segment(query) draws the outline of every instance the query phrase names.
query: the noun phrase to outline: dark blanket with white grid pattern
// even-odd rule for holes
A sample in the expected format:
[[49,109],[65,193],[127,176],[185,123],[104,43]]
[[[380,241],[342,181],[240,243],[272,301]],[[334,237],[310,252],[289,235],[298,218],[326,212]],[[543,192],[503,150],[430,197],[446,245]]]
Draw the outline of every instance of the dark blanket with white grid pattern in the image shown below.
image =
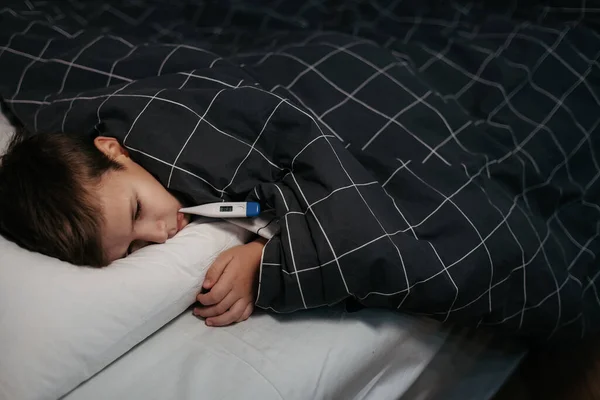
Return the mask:
[[600,36],[596,31],[598,9],[589,2],[523,2],[353,1],[78,1],[10,1],[0,11],[0,95],[29,131],[99,133],[118,137],[134,158],[169,188],[196,204],[219,201],[257,201],[277,214],[282,231],[266,245],[261,269],[257,306],[277,312],[290,312],[355,299],[364,306],[383,307],[468,325],[494,326],[502,331],[537,338],[578,337],[600,331],[600,302],[597,288],[600,220],[600,129]]

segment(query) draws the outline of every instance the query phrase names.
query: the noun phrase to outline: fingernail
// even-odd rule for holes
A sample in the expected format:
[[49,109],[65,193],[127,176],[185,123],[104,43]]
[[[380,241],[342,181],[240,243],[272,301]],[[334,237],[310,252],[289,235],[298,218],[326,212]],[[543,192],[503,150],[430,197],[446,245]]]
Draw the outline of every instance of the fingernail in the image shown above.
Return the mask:
[[213,282],[209,279],[207,279],[204,281],[204,285],[205,287],[211,285],[212,283]]
[[208,326],[212,326],[212,321],[208,320],[206,322],[207,327]]

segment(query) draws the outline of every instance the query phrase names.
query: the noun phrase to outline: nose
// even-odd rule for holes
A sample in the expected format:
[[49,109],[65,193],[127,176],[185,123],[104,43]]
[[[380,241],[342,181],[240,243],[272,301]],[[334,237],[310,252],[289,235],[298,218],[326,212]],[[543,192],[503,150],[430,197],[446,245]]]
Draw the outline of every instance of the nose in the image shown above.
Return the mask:
[[140,235],[140,240],[152,243],[164,243],[169,237],[166,224],[163,220],[159,220],[154,223],[150,223],[146,225]]

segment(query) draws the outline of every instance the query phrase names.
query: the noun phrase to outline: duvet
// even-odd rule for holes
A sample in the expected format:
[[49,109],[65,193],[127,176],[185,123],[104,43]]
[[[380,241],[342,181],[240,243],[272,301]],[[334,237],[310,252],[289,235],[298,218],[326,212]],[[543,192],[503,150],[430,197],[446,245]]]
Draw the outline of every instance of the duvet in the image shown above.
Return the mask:
[[597,291],[600,212],[600,99],[600,38],[592,12],[573,3],[392,1],[150,1],[9,1],[0,12],[0,95],[30,134],[65,131],[116,136],[143,167],[192,204],[220,201],[257,201],[276,215],[281,231],[267,243],[261,267],[257,305],[278,313],[331,305],[351,298],[366,307],[382,307],[472,326],[490,326],[502,332],[542,340],[585,336],[600,331],[600,302]]

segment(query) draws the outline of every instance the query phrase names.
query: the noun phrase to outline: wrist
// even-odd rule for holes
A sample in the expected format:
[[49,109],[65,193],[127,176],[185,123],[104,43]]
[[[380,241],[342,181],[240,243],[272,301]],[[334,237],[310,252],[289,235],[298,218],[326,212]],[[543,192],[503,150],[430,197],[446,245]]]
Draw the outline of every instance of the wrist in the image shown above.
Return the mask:
[[256,260],[255,261],[254,266],[259,267],[262,256],[263,250],[267,241],[262,238],[258,238],[250,242],[245,245],[249,250],[252,259]]
[[266,245],[267,241],[266,239],[260,236],[256,237],[251,243],[256,243],[262,246],[263,248]]

